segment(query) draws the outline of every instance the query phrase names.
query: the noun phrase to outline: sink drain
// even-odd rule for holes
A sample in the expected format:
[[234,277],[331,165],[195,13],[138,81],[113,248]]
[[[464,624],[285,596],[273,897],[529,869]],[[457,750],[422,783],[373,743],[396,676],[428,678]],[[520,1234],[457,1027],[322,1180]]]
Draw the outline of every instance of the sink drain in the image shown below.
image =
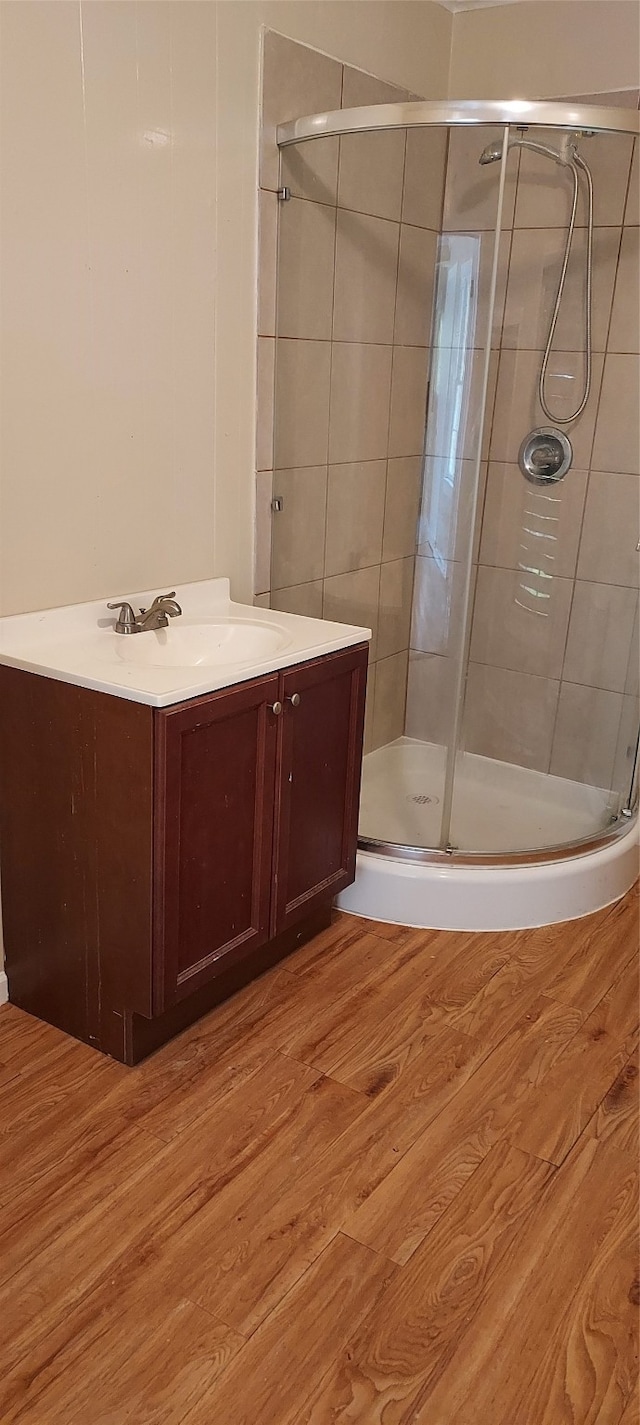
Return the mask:
[[424,794],[408,794],[406,799],[418,805],[438,805],[440,802],[440,797]]

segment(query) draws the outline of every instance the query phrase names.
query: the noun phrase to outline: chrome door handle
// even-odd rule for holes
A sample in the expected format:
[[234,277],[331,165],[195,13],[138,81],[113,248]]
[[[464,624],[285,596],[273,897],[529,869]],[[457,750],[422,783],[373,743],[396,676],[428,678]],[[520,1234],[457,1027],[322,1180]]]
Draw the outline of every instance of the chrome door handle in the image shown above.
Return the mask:
[[300,695],[296,692],[291,695],[287,695],[287,701],[290,701],[293,707],[296,708],[300,705],[301,699]]
[[281,701],[275,701],[273,705],[269,705],[269,708],[275,716],[281,715],[283,708]]

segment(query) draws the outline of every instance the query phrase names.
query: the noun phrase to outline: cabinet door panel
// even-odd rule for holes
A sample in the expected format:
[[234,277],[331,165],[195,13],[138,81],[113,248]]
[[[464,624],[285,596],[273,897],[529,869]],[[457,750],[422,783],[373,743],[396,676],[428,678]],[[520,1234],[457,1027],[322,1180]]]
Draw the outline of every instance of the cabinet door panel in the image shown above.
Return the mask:
[[[323,900],[332,897],[353,880],[355,869],[367,658],[367,648],[358,648],[286,671],[282,680],[284,709],[279,771],[275,866],[275,888],[272,933],[278,933],[312,911]],[[298,706],[290,700],[297,695]]]
[[269,938],[270,900],[277,721],[269,707],[277,698],[278,680],[276,675],[157,715],[157,777],[156,914],[154,948],[154,1006],[156,1014],[193,991]]

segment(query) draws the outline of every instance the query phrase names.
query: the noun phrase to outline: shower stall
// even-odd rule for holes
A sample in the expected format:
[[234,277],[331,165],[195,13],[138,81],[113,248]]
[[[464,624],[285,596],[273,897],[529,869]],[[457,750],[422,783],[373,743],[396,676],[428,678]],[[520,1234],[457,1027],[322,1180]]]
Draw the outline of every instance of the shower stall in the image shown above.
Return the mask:
[[639,495],[637,248],[638,112],[575,103],[413,101],[344,109],[297,119],[278,128],[280,155],[272,564],[273,604],[292,608],[287,568],[309,556],[300,584],[317,590],[324,616],[373,627],[357,882],[342,898],[343,907],[370,917],[438,928],[495,929],[545,923],[585,913],[623,894],[636,876],[638,773],[638,599]]

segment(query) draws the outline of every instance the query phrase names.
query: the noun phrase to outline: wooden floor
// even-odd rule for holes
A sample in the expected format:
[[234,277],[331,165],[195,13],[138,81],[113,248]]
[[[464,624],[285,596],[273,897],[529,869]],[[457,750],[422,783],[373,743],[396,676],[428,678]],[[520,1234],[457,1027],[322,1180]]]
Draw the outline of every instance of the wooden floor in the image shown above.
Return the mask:
[[412,931],[338,915],[331,929],[136,1069],[125,1069],[7,1005],[0,1012],[0,1211],[0,1421],[8,1425],[344,1425],[636,1425],[638,1117],[638,901],[632,894],[617,906],[581,921],[536,931],[476,935]]

